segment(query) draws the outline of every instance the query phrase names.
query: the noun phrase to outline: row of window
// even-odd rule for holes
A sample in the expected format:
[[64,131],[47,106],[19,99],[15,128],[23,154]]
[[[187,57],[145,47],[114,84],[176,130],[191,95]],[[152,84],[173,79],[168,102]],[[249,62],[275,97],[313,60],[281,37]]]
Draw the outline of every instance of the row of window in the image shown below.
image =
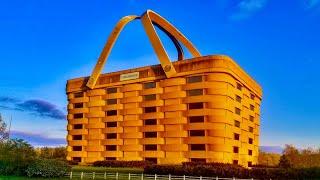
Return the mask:
[[[206,151],[206,145],[204,144],[190,144],[189,146],[191,151]],[[144,146],[144,151],[157,151],[158,149],[158,145],[156,144],[147,144],[145,145]],[[106,145],[105,148],[106,151],[117,151],[117,145]],[[82,151],[82,146],[73,146],[72,149],[74,151]],[[233,153],[238,154],[239,152],[239,147],[235,146],[233,148]],[[253,155],[253,151],[249,149],[248,151],[248,155],[252,156]]]

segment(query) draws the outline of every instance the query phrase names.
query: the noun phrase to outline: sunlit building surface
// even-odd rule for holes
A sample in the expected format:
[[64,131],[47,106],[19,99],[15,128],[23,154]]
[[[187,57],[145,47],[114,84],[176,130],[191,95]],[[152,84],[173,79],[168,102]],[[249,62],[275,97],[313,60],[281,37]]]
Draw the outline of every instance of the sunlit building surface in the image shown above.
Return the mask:
[[257,163],[259,142],[260,114],[260,104],[262,96],[261,87],[228,56],[208,56],[173,62],[177,73],[174,77],[166,78],[161,66],[150,66],[104,74],[100,76],[94,89],[90,90],[85,85],[89,77],[69,80],[67,84],[68,108],[68,133],[67,137],[68,147],[68,160],[78,161],[84,164],[89,164],[99,160],[121,160],[125,161],[138,160],[146,160],[155,162],[159,164],[174,164],[195,161],[233,163],[242,165],[246,167]]

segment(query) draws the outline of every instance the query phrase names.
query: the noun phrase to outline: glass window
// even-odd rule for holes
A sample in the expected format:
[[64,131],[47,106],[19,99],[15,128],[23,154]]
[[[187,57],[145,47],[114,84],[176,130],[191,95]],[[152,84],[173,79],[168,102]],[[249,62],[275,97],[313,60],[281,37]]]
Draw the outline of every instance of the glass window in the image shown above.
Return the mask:
[[76,162],[81,162],[81,157],[73,157],[72,160]]
[[83,103],[75,103],[74,106],[74,108],[83,108]]
[[241,103],[242,98],[240,96],[236,95],[236,101],[240,103]]
[[106,151],[116,151],[117,150],[117,146],[115,145],[106,145]]
[[144,145],[145,152],[146,151],[156,151],[157,149],[157,145],[153,144],[149,145]]
[[253,127],[249,127],[249,132],[253,133],[251,132],[253,132]]
[[117,110],[111,110],[107,111],[107,116],[113,116],[117,115]]
[[252,162],[250,161],[248,161],[248,167],[252,167]]
[[254,111],[254,105],[250,104],[250,110]]
[[156,138],[157,136],[157,132],[144,132],[144,137],[147,138]]
[[107,122],[106,125],[106,127],[117,127],[117,122]]
[[107,94],[110,94],[117,93],[117,88],[107,88]]
[[203,109],[204,108],[204,104],[201,102],[199,103],[189,103],[188,105],[189,109]]
[[234,133],[234,140],[239,140],[240,138],[240,134]]
[[238,165],[238,160],[233,160],[233,164],[236,165]]
[[203,89],[193,89],[191,90],[187,90],[187,95],[190,96],[196,96],[203,95]]
[[108,161],[115,161],[116,159],[116,157],[106,157],[105,160]]
[[236,107],[235,109],[235,113],[239,115],[241,114],[241,110],[240,109]]
[[74,124],[73,127],[73,129],[82,129],[83,127],[83,125],[81,124]]
[[235,146],[233,148],[233,153],[239,153],[239,147]]
[[205,130],[190,130],[189,132],[190,136],[205,136]]
[[252,156],[252,150],[248,150],[248,155]]
[[248,141],[249,144],[253,144],[253,139],[251,138],[249,138]]
[[84,95],[84,93],[82,92],[76,92],[78,93],[74,93],[74,98],[77,98],[85,96]]
[[106,139],[116,139],[117,137],[117,133],[107,133],[106,135]]
[[78,114],[74,114],[74,119],[78,119],[83,118],[83,113],[76,113]]
[[73,135],[73,140],[82,140],[82,135]]
[[144,98],[145,101],[156,100],[156,94],[152,94],[148,95],[145,95]]
[[147,119],[145,120],[144,121],[144,125],[156,125],[157,124],[157,120],[155,119]]
[[154,87],[156,87],[156,83],[154,82],[150,82],[148,83],[144,83],[143,85],[144,89],[156,88]]
[[82,151],[82,146],[73,146],[73,151]]
[[250,94],[250,97],[253,101],[255,97],[255,95],[254,94]]
[[191,163],[192,162],[201,163],[206,163],[206,159],[204,158],[190,158]]
[[193,116],[189,117],[189,123],[200,123],[204,122],[204,116]]
[[205,144],[191,144],[190,147],[191,151],[205,151],[206,149]]
[[149,113],[156,112],[156,107],[145,107],[144,110],[145,113]]
[[145,161],[152,162],[150,163],[155,163],[156,165],[157,161],[157,158],[145,158]]
[[191,83],[202,82],[202,76],[193,76],[191,77],[187,77],[187,83]]
[[107,105],[110,105],[117,104],[117,99],[107,99]]
[[251,116],[250,114],[249,119],[252,123],[254,120],[254,116]]
[[237,89],[241,91],[242,89],[242,85],[239,83],[237,83]]
[[235,120],[234,122],[234,126],[239,127],[240,127],[240,121]]

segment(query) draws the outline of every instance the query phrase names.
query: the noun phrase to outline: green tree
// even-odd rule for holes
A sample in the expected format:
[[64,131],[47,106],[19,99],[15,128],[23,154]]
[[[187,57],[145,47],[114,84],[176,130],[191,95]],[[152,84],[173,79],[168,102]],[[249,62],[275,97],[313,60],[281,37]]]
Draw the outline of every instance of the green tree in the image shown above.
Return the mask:
[[264,166],[269,166],[273,167],[278,166],[280,158],[281,155],[276,153],[269,153],[260,151],[259,153],[258,160],[258,164]]
[[3,119],[1,113],[0,116],[0,142],[2,142],[8,139],[9,135],[7,130],[7,126]]
[[4,142],[0,143],[0,174],[9,175],[22,175],[25,173],[25,169],[29,166],[28,165],[32,163],[36,156],[36,154],[32,146],[23,140],[21,139],[11,139]]

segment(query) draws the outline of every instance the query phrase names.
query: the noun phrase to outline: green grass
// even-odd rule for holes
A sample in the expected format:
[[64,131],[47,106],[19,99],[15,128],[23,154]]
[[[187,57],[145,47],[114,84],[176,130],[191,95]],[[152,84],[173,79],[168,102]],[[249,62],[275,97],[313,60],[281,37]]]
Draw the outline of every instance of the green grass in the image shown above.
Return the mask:
[[102,167],[84,166],[73,166],[72,169],[73,172],[94,172],[98,173],[111,172],[128,173],[136,173],[138,174],[143,173],[143,168],[122,168],[106,167]]
[[32,178],[16,176],[0,176],[0,180],[50,180],[48,179],[53,180],[66,180],[70,178]]

